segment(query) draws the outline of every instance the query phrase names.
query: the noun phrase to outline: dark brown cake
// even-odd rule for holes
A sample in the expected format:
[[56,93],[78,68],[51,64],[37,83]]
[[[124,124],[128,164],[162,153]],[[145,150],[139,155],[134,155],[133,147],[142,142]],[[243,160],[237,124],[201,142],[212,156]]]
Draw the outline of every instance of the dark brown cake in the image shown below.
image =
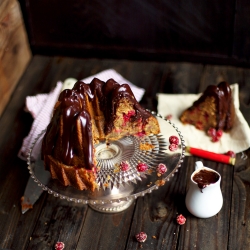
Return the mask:
[[42,155],[46,169],[50,170],[52,178],[57,179],[65,186],[70,185],[75,187],[81,190],[86,189],[94,190],[97,185],[95,181],[96,177],[96,164],[94,144],[99,142],[99,140],[116,140],[127,135],[133,135],[137,136],[153,134],[158,134],[160,131],[157,119],[149,112],[142,108],[136,100],[128,84],[119,85],[112,78],[106,82],[101,81],[95,77],[89,85],[81,81],[76,82],[72,90],[64,90],[60,95],[54,109],[54,113],[51,121],[47,128],[46,133],[43,139],[42,150]]
[[215,128],[217,130],[229,131],[233,127],[235,114],[234,104],[232,98],[230,85],[226,82],[222,82],[217,85],[219,86],[211,85],[207,87],[207,88],[197,101],[194,102],[193,105],[183,112],[180,117],[181,122],[185,124],[192,124],[198,129],[206,131],[211,128]]

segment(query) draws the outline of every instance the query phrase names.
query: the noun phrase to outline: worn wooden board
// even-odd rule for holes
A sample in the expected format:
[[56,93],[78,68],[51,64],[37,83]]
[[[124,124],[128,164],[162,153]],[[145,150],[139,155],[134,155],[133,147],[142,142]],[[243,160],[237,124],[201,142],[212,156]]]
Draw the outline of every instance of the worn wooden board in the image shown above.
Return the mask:
[[[0,221],[0,248],[7,249],[53,249],[54,244],[59,240],[65,243],[65,249],[140,249],[141,245],[135,240],[135,234],[144,230],[148,235],[148,240],[142,245],[143,249],[250,249],[250,215],[249,211],[250,199],[249,158],[245,160],[241,158],[241,154],[237,154],[237,163],[235,167],[214,162],[204,160],[204,164],[218,171],[222,177],[221,185],[224,201],[222,209],[217,216],[207,219],[197,219],[186,210],[184,200],[188,185],[188,181],[193,170],[194,163],[201,158],[195,157],[186,157],[182,166],[172,179],[159,189],[136,200],[134,204],[127,210],[119,214],[110,215],[96,212],[84,205],[76,204],[60,199],[44,193],[32,209],[25,214],[21,215],[20,199],[23,194],[29,174],[25,162],[17,158],[17,154],[23,139],[27,135],[32,123],[32,117],[24,111],[25,96],[49,92],[56,84],[57,80],[63,80],[68,77],[82,79],[105,69],[114,68],[127,79],[146,90],[146,97],[143,101],[146,107],[155,107],[156,92],[179,93],[197,93],[204,90],[207,85],[225,78],[230,82],[238,82],[240,86],[240,100],[245,106],[245,111],[249,109],[250,92],[248,91],[250,84],[250,69],[186,63],[165,63],[151,62],[87,59],[39,56],[35,56],[28,67],[15,90],[15,94],[7,106],[6,111],[0,119]],[[180,212],[187,218],[186,225],[180,226],[174,221]],[[244,116],[248,118],[247,113],[243,112]]]
[[27,66],[29,62],[31,57],[31,53],[24,24],[19,4],[16,0],[1,0],[0,3],[0,93],[1,97],[0,104],[0,116],[3,111],[10,98],[11,95],[15,87]]

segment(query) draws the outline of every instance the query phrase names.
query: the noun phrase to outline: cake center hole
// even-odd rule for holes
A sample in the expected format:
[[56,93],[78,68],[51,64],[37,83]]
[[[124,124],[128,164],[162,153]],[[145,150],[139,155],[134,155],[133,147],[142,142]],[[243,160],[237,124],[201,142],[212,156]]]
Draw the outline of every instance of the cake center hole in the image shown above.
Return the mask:
[[102,159],[109,159],[114,158],[117,154],[118,156],[118,154],[120,150],[118,146],[114,144],[111,144],[107,145],[104,143],[105,144],[98,145],[96,148],[96,153],[95,153],[97,158]]

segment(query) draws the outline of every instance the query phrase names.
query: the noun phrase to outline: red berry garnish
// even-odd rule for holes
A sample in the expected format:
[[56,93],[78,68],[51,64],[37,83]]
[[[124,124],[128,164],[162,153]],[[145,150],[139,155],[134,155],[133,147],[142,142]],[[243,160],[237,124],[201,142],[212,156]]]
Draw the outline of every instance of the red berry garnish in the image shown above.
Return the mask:
[[159,174],[163,174],[166,173],[167,169],[166,165],[162,163],[160,163],[157,167],[156,169]]
[[222,130],[218,130],[216,133],[216,134],[218,137],[222,137],[223,133],[223,131]]
[[176,151],[178,149],[178,145],[176,144],[170,144],[169,146],[169,150],[172,151]]
[[227,155],[234,158],[236,157],[236,154],[234,152],[230,150],[231,151],[229,151],[224,155]]
[[165,119],[170,120],[172,119],[172,115],[170,114],[168,115],[167,116],[166,114]]
[[178,224],[180,225],[184,225],[186,221],[186,218],[181,214],[177,216],[177,220],[176,218]]
[[214,128],[210,128],[207,132],[207,134],[211,137],[212,137],[216,136],[216,129]]
[[144,172],[148,170],[148,165],[145,163],[140,163],[142,162],[138,163],[137,168],[138,172]]
[[147,234],[144,232],[140,232],[139,234],[135,234],[137,235],[135,236],[137,241],[143,243],[141,242],[145,242],[147,238]]
[[129,163],[126,161],[122,161],[120,164],[120,170],[123,171],[128,171],[130,167]]
[[174,144],[178,145],[179,143],[179,138],[176,136],[170,136],[169,139],[170,144]]
[[55,245],[55,250],[63,250],[65,246],[66,245],[62,242],[57,242]]
[[212,142],[218,142],[220,139],[221,138],[217,136],[213,136],[212,138]]

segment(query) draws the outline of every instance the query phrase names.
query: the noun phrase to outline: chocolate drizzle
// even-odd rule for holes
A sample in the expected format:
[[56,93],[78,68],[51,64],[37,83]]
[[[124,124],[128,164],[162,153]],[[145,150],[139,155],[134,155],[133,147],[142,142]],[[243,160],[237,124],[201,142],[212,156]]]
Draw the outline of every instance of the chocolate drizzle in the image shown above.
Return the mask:
[[[151,115],[149,112],[142,108],[136,100],[128,84],[121,85],[111,79],[106,82],[101,81],[95,77],[89,85],[81,81],[76,82],[72,90],[64,90],[60,95],[57,102],[54,113],[43,140],[42,149],[42,155],[50,155],[64,164],[69,166],[73,166],[77,168],[85,168],[90,170],[94,168],[94,154],[91,121],[91,117],[88,106],[88,101],[92,103],[94,109],[97,110],[96,104],[98,105],[103,113],[105,120],[105,125],[104,130],[105,134],[110,133],[114,127],[114,121],[116,117],[116,112],[119,102],[123,98],[127,98],[133,105],[133,107],[136,112],[133,118],[134,120],[141,120],[142,124],[145,124],[147,120]],[[82,136],[80,140],[80,145],[76,146],[75,140],[79,134],[79,129]],[[84,162],[74,159],[75,154],[81,158],[81,153],[83,155]],[[61,150],[54,150],[58,145]],[[61,143],[56,142],[61,139]]]
[[200,188],[202,192],[202,188],[203,189],[209,185],[215,183],[219,180],[219,176],[216,172],[212,171],[209,171],[205,169],[201,169],[199,172],[195,173],[192,179],[193,179],[193,181],[197,183],[199,188]]

